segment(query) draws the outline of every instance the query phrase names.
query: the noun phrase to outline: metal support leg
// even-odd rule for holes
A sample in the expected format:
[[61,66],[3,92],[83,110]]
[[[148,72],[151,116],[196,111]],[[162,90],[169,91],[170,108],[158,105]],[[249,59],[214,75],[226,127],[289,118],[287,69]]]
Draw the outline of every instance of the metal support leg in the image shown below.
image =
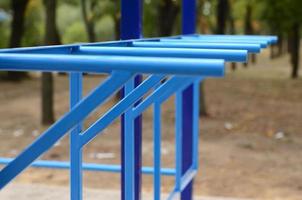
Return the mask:
[[176,107],[175,122],[175,133],[176,131],[175,138],[175,143],[176,143],[175,147],[176,151],[175,149],[176,156],[175,154],[176,160],[176,171],[175,186],[175,190],[179,192],[181,192],[181,183],[183,164],[183,154],[182,152],[184,151],[183,146],[183,140],[188,136],[184,137],[183,136],[183,96],[182,92],[177,92],[176,95],[175,103]]
[[153,126],[154,130],[153,140],[154,146],[153,145],[154,153],[154,162],[153,160],[154,168],[154,181],[153,179],[154,185],[154,200],[160,200],[161,198],[161,172],[160,174],[161,168],[161,106],[160,102],[155,102],[154,105],[154,114],[153,119],[154,117],[154,122]]
[[[135,196],[135,139],[134,120],[132,115],[132,111],[131,109],[127,111],[126,111],[124,115],[124,168],[124,175],[123,173],[125,183],[124,187],[125,193],[125,197],[124,195],[125,200],[134,200]],[[131,92],[133,90],[134,86],[134,82],[132,79],[126,84],[125,89],[125,93],[127,94]]]
[[198,80],[196,80],[193,85],[193,108],[194,106],[193,115],[193,150],[192,148],[193,154],[193,168],[194,170],[198,170],[199,164],[199,101],[200,85],[200,81]]
[[[190,85],[183,93],[183,105],[182,103],[183,114],[182,125],[183,123],[182,131],[185,136],[182,141],[182,171],[183,175],[191,166],[193,161],[193,153],[192,149],[193,143],[193,110],[197,108],[193,108],[193,85]],[[182,0],[182,34],[191,34],[195,33],[196,25],[196,0]],[[192,200],[193,185],[193,181],[191,181],[183,191],[181,195],[181,200]]]
[[[128,39],[136,39],[141,37],[142,7],[142,0],[121,0],[121,39],[125,40]],[[134,199],[137,200],[141,199],[141,173],[142,161],[141,157],[142,151],[141,153],[142,133],[142,117],[138,116],[134,121],[134,155],[135,153],[134,167],[135,179],[134,184],[135,194]],[[125,136],[125,131],[127,131],[127,127],[124,123],[127,119],[125,120],[126,117],[123,114],[122,118],[121,131],[121,146],[122,150],[121,167],[122,165],[121,172],[121,199],[124,200],[126,195],[125,193],[126,183],[128,184],[124,178],[126,175],[125,168],[126,166],[123,149],[126,147],[124,143],[126,139]],[[140,75],[135,78],[134,88],[141,82],[142,77]]]
[[[70,160],[71,164],[70,171],[70,196],[72,200],[82,200],[82,150],[80,146],[79,137],[79,135],[81,131],[81,124],[79,124],[71,131],[70,138]],[[70,105],[71,109],[79,102],[82,96],[82,73],[72,73],[74,72],[70,73]]]

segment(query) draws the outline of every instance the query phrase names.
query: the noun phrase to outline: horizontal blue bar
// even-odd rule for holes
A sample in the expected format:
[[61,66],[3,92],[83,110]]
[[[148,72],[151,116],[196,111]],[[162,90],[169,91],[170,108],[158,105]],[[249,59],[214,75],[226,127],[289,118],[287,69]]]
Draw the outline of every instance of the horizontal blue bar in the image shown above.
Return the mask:
[[278,41],[278,37],[277,36],[265,35],[218,35],[220,34],[216,35],[204,35],[195,34],[191,35],[185,35],[180,37],[200,37],[204,38],[205,37],[211,37],[215,38],[213,37],[220,38],[236,38],[253,39],[265,39],[272,43],[276,43]]
[[155,42],[150,42],[146,41],[148,42],[132,42],[132,46],[137,47],[155,47],[174,48],[184,48],[203,49],[222,49],[241,50],[246,50],[250,53],[259,53],[261,48],[260,44],[238,44],[216,43],[195,43],[197,44],[190,42]]
[[170,39],[168,38],[160,39],[161,42],[183,42],[202,43],[218,43],[237,44],[256,44],[261,46],[261,48],[266,48],[268,45],[270,43],[266,40],[246,39],[236,39],[229,38],[231,39],[217,38],[210,38],[212,37],[207,38],[199,37],[193,38],[189,38],[183,37],[185,38],[175,39]]
[[115,70],[122,71],[126,71],[138,73],[167,74],[196,75],[220,77],[224,75],[224,60],[185,58],[174,58],[144,57],[122,56],[94,56],[72,55],[27,54],[19,54],[13,53],[9,54],[5,53],[0,54],[0,70],[23,71],[63,71],[74,72],[79,71],[79,72],[102,73],[109,73]]
[[[43,160],[37,160],[30,165],[30,167],[41,168],[62,169],[70,169],[70,162],[59,161]],[[120,173],[121,171],[121,166],[119,165],[109,165],[105,164],[89,163],[83,163],[82,169],[88,171],[102,171],[116,173]],[[170,176],[174,176],[175,174],[175,169],[169,168],[161,168],[161,174],[163,175]],[[147,175],[152,175],[154,172],[154,168],[145,166],[143,167],[142,168],[142,173],[146,174]],[[14,159],[12,158],[2,158],[4,157],[0,158],[0,164],[8,164]]]
[[127,56],[140,56],[163,57],[167,57],[190,58],[196,58],[219,59],[224,59],[231,62],[245,62],[247,59],[247,50],[233,50],[211,49],[199,49],[177,48],[157,48],[135,47],[98,47],[80,46],[79,49],[73,52],[74,54],[87,55],[104,55]]

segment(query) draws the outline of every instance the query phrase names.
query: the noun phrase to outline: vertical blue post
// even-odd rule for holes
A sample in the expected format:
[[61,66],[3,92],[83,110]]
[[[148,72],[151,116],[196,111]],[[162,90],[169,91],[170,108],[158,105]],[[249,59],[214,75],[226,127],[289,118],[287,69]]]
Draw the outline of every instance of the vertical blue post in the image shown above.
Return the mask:
[[[193,162],[193,154],[192,150],[193,142],[193,108],[193,93],[193,85],[191,85],[186,89],[184,90],[183,95],[183,108],[182,128],[184,136],[182,142],[182,173],[185,174],[186,170],[190,168]],[[196,0],[182,0],[182,34],[194,34],[196,30]],[[183,191],[181,195],[181,200],[191,200],[193,191],[193,180]]]
[[[124,177],[125,185],[123,186],[124,188],[124,195],[125,200],[134,200],[136,192],[135,191],[135,136],[134,123],[134,119],[132,115],[132,110],[130,109],[125,112],[124,117],[124,139],[123,143],[124,145],[124,164],[123,162]],[[130,80],[126,83],[124,91],[126,95],[127,94],[131,92],[134,88],[134,84],[133,80]]]
[[[79,124],[71,131],[70,138],[70,160],[71,164],[70,173],[70,195],[72,200],[82,200],[82,150],[79,143],[79,139],[80,139],[79,135],[81,131],[81,124]],[[70,73],[70,106],[71,108],[75,106],[80,100],[82,96],[82,73]]]
[[154,145],[153,147],[154,155],[154,159],[153,163],[154,167],[154,175],[153,173],[154,181],[154,200],[160,200],[161,198],[161,106],[160,102],[156,102],[158,101],[154,102],[154,113],[153,118],[154,122],[153,127],[154,131],[153,140]]
[[193,96],[193,109],[194,107],[193,114],[193,144],[192,148],[193,154],[193,168],[194,170],[198,170],[199,164],[199,98],[200,88],[199,90],[200,80],[196,80],[194,81]]
[[182,175],[183,155],[183,143],[182,141],[188,136],[183,137],[183,95],[181,91],[176,91],[175,106],[176,106],[175,111],[175,150],[176,170],[175,187],[176,191],[180,191],[181,189],[181,179]]
[[[131,39],[135,39],[140,38],[142,34],[141,30],[142,26],[142,0],[121,0],[121,40]],[[134,171],[135,175],[134,186],[134,190],[135,194],[134,199],[139,200],[141,195],[140,193],[141,189],[141,169],[142,161],[141,157],[142,157],[141,153],[142,135],[142,117],[140,116],[134,120],[134,145],[135,143],[134,150]],[[121,193],[122,200],[125,200],[125,185],[127,184],[125,181],[125,154],[124,150],[125,146],[125,133],[128,131],[125,125],[125,118],[127,121],[127,117],[122,116],[121,131],[121,163],[121,187],[122,195]],[[142,80],[142,78],[140,75],[135,77],[134,84],[135,88]]]

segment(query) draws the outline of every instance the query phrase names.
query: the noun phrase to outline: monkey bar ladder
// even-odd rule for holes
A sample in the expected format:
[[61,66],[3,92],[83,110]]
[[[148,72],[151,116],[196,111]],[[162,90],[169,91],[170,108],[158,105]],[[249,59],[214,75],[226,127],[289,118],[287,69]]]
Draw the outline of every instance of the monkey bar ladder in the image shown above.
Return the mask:
[[[140,39],[140,1],[122,0],[122,9],[122,41],[51,46],[47,46],[28,48],[6,49],[0,50],[0,71],[32,71],[65,72],[69,73],[70,79],[70,110],[56,122],[15,158],[0,158],[0,163],[5,165],[0,172],[0,190],[4,187],[28,167],[57,168],[70,170],[70,195],[72,200],[82,200],[82,170],[114,172],[121,173],[121,188],[123,200],[140,200],[141,182],[141,173],[154,176],[154,200],[161,200],[161,176],[175,176],[175,182],[174,188],[167,199],[175,199],[180,196],[184,200],[192,200],[192,183],[198,169],[198,150],[199,132],[198,121],[199,83],[207,77],[223,77],[225,62],[246,62],[249,53],[258,53],[262,49],[278,40],[273,36],[242,36],[220,35],[202,35],[194,34],[195,30],[194,14],[190,12],[196,8],[193,0],[183,1],[183,21],[187,21],[183,28],[183,35],[171,37]],[[110,165],[82,162],[82,148],[96,137],[102,134],[104,129],[122,115],[121,150],[122,154],[121,165]],[[174,94],[176,95],[175,102],[175,168],[163,168],[161,164],[161,104]],[[154,159],[153,166],[141,166],[141,115],[149,106],[153,106],[153,127]],[[68,134],[70,135],[70,161],[39,160],[39,157],[52,148],[54,144]],[[88,128],[84,130],[81,125],[85,119],[121,88],[124,88],[124,96]],[[108,77],[89,94],[82,98],[82,73],[108,74]],[[141,74],[147,75],[146,79],[142,80]]]

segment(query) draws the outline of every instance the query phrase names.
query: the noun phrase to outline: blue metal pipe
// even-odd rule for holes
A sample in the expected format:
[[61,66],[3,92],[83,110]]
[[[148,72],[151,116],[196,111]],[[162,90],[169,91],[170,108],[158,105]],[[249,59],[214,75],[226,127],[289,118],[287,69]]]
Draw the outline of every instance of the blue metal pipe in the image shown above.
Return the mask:
[[247,59],[247,50],[233,50],[211,49],[199,49],[177,48],[157,48],[135,47],[91,47],[83,46],[73,53],[75,54],[86,55],[104,55],[127,56],[136,56],[159,57],[164,57],[187,58],[196,58],[219,59],[224,59],[231,62],[245,62]]
[[278,40],[278,37],[274,35],[236,35],[220,34],[188,34],[184,35],[181,35],[181,37],[218,37],[235,38],[260,38],[264,39],[273,40],[275,41]]
[[[261,41],[261,42],[269,44],[272,40],[272,39],[265,37],[249,37],[241,36],[243,37],[231,36],[205,36],[201,35],[198,37],[189,37],[185,35],[183,36],[181,36],[177,39],[192,40],[214,40],[233,41],[243,41],[252,42]],[[161,39],[165,39],[167,38],[163,38]]]
[[[126,128],[126,121],[123,119],[128,117],[127,113],[121,117],[121,163],[122,167],[121,180],[121,200],[141,200],[141,175],[140,170],[142,166],[142,116],[138,116],[134,121],[134,148],[134,158],[135,156],[134,167],[134,190],[132,191],[127,191],[127,187],[129,186],[129,183],[125,182],[127,174],[126,173],[126,167],[127,163],[124,150],[129,147],[125,147],[125,142],[128,136],[128,131]],[[121,0],[121,7],[120,35],[122,40],[135,39],[142,37],[142,23],[143,1],[141,0]],[[133,80],[134,84],[132,85],[135,87],[141,83],[142,79],[142,75],[138,74]],[[125,87],[123,94],[121,96],[127,95]]]
[[[185,137],[183,131],[183,99],[182,92],[178,91],[176,94],[175,103],[175,158],[176,166],[175,189],[181,192],[181,188],[182,180],[181,180],[183,168],[183,151],[186,149],[183,149],[183,140]],[[192,155],[188,157],[192,158]]]
[[[81,132],[82,128],[82,124],[80,123],[71,131],[70,136],[70,161],[71,165],[70,172],[70,198],[73,200],[82,200],[82,150],[79,145],[79,136]],[[70,109],[71,109],[81,100],[82,96],[82,73],[78,72],[74,73],[73,71],[71,74],[70,72]]]
[[[192,121],[193,110],[196,109],[193,104],[193,85],[189,85],[181,94],[177,94],[176,96],[183,96],[178,98],[183,102],[180,109],[182,109],[181,114],[182,114],[181,119],[181,130],[177,130],[184,136],[185,136],[181,142],[181,149],[182,147],[181,156],[181,173],[182,175],[189,165],[190,166],[193,160],[193,155],[191,147],[193,146],[193,119]],[[192,34],[196,33],[197,5],[197,0],[182,0],[182,16],[181,14],[182,22],[182,34]],[[188,186],[187,186],[185,190],[181,192],[181,200],[193,200],[193,180]],[[244,49],[246,48],[241,48]]]
[[154,174],[153,178],[154,194],[154,200],[160,200],[161,198],[161,173],[160,175],[161,167],[161,104],[160,102],[156,102],[154,103],[154,107],[153,134],[153,156]]
[[214,38],[185,38],[177,39],[163,38],[165,39],[160,39],[161,42],[182,42],[201,43],[217,43],[236,44],[255,44],[259,45],[260,43],[261,48],[265,48],[268,46],[269,42],[265,40],[241,39],[232,39]]
[[[124,142],[124,165],[123,163],[124,170],[125,190],[125,200],[134,200],[137,192],[135,187],[136,181],[136,166],[135,168],[136,161],[135,156],[136,158],[136,142],[135,144],[136,139],[134,121],[135,118],[132,115],[132,110],[128,109],[125,113],[124,118],[124,131],[125,129],[124,135],[125,133]],[[133,91],[134,87],[134,80],[129,80],[125,85],[124,90],[126,95]],[[141,172],[140,174],[141,169],[139,169],[139,176],[141,176]]]
[[223,49],[242,50],[246,50],[250,53],[259,53],[261,48],[260,44],[230,44],[224,43],[226,44],[220,43],[195,43],[197,44],[190,42],[132,42],[132,46],[137,47],[151,47],[178,48],[184,48],[203,49]]
[[220,34],[214,35],[204,35],[195,34],[191,35],[184,35],[180,37],[209,37],[216,38],[214,37],[219,38],[243,38],[250,39],[248,38],[253,39],[265,39],[271,41],[272,43],[276,43],[278,41],[278,37],[277,36],[265,35],[218,35]]
[[195,80],[193,86],[193,108],[194,106],[193,113],[193,138],[192,153],[193,151],[192,159],[193,157],[192,165],[194,170],[198,170],[199,164],[199,108],[200,100],[199,102],[200,94],[200,82],[199,80]]
[[92,56],[68,55],[70,56],[63,55],[33,54],[0,54],[0,70],[23,71],[66,71],[73,72],[77,71],[80,72],[103,73],[105,72],[109,73],[115,70],[121,71],[128,71],[138,73],[165,74],[197,75],[208,76],[217,76],[219,77],[224,75],[224,60],[183,58],[162,58],[154,57],[110,56]]
[[[89,163],[82,163],[82,169],[86,171],[101,171],[115,173],[120,173],[121,171],[121,166],[119,165],[109,165],[105,164]],[[70,162],[59,161],[43,160],[37,160],[30,165],[30,167],[40,168],[61,169],[70,169]],[[175,174],[175,169],[169,168],[161,168],[160,173],[161,175],[170,176],[174,176]],[[142,173],[148,175],[153,175],[154,173],[154,167],[145,166],[143,167],[142,168]],[[13,161],[13,158],[1,158],[0,156],[0,164],[8,164]]]

